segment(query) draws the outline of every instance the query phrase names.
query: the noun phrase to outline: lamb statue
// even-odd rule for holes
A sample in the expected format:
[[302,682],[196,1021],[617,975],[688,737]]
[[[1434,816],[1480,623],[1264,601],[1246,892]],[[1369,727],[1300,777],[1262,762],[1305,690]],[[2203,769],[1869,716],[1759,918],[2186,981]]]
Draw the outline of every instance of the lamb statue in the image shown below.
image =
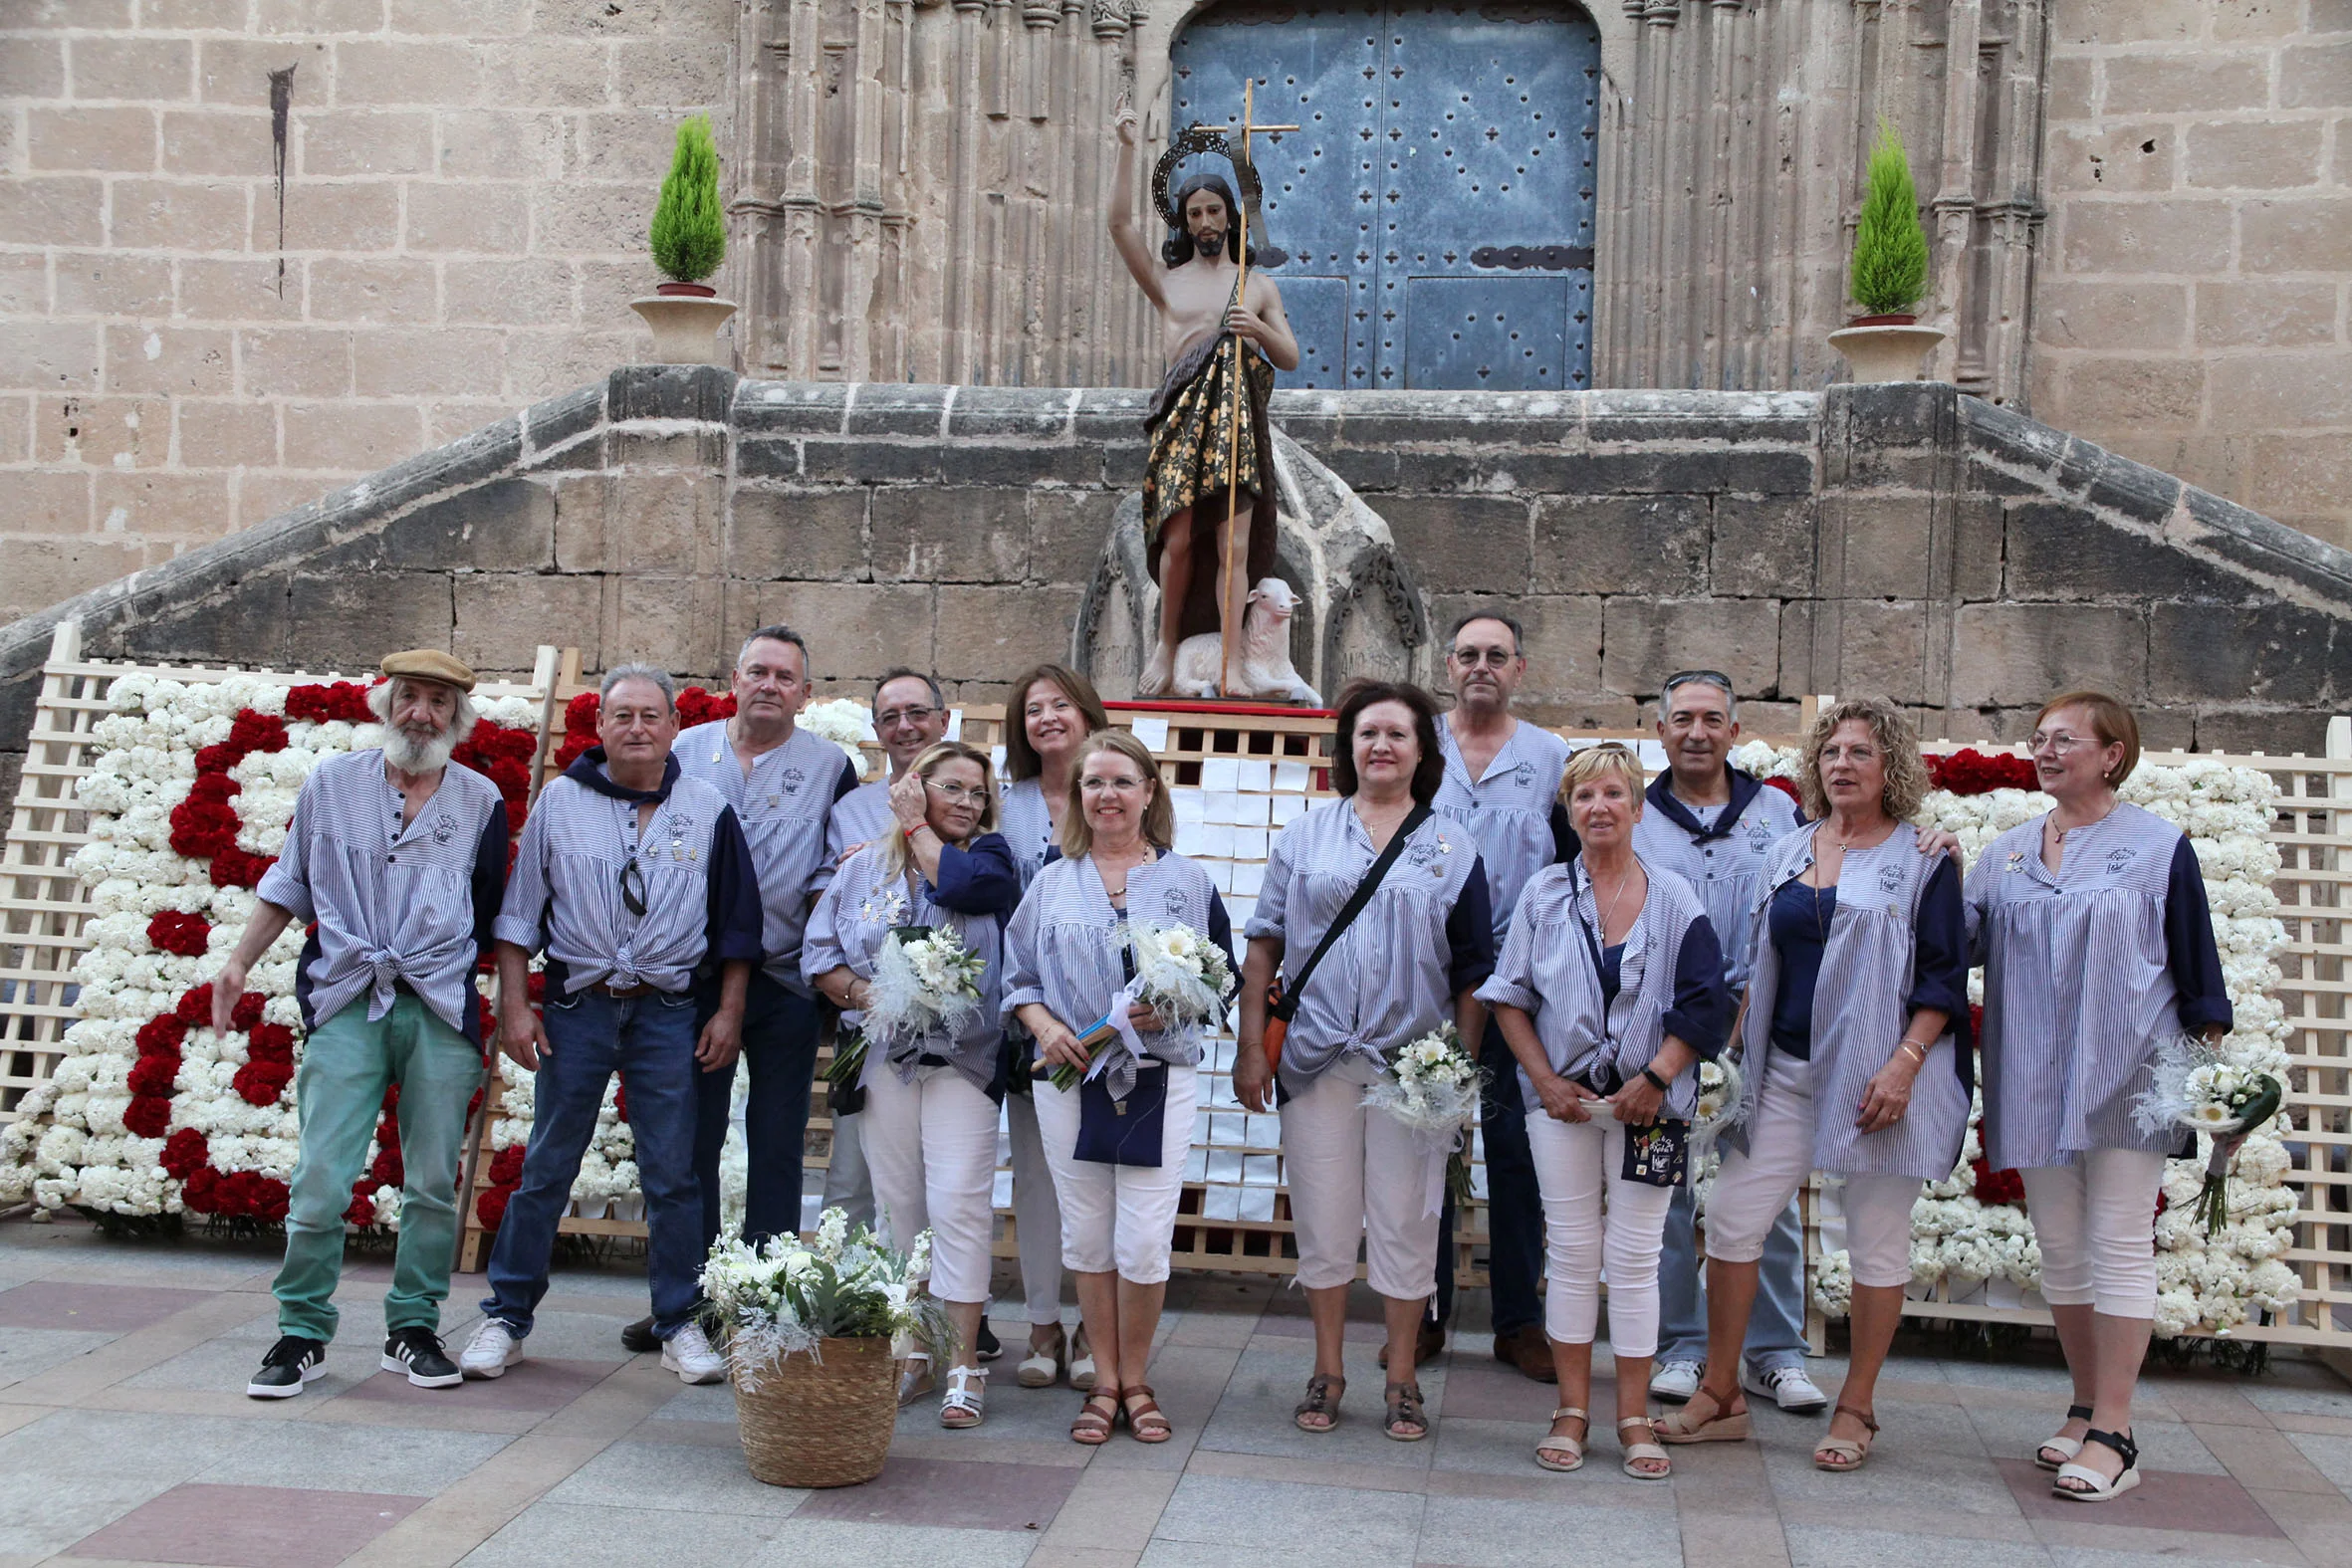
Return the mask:
[[1213,632],[1188,636],[1178,647],[1172,688],[1177,696],[1197,698],[1260,698],[1296,702],[1320,708],[1322,699],[1296,673],[1289,655],[1289,624],[1299,599],[1290,584],[1277,576],[1262,578],[1248,593],[1234,689],[1220,693],[1221,638]]

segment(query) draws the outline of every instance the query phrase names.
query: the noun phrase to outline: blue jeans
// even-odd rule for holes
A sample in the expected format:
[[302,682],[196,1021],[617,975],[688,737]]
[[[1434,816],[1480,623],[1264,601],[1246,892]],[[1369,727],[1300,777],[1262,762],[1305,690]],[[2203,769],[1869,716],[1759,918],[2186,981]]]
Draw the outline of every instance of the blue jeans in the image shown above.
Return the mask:
[[[1792,1200],[1767,1236],[1760,1269],[1759,1286],[1745,1341],[1744,1358],[1750,1371],[1759,1374],[1781,1367],[1801,1367],[1806,1353],[1802,1232],[1797,1204]],[[1676,1188],[1666,1223],[1659,1272],[1661,1313],[1657,1362],[1683,1361],[1705,1363],[1708,1343],[1706,1290],[1696,1250],[1694,1207],[1689,1187]]]
[[534,1119],[522,1176],[499,1228],[487,1274],[492,1291],[481,1310],[522,1338],[530,1332],[536,1307],[547,1291],[554,1244],[584,1153],[593,1136],[604,1088],[615,1069],[621,1076],[649,1229],[648,1267],[656,1338],[667,1340],[685,1325],[698,1296],[701,1259],[699,1207],[693,1179],[695,1007],[686,992],[615,1000],[590,989],[566,1002],[550,1000],[542,1014],[552,1053],[542,1058],[534,1093]]
[[[1499,1027],[1490,1017],[1482,1043],[1481,1061],[1489,1076],[1481,1106],[1481,1133],[1489,1193],[1490,1274],[1493,1331],[1499,1338],[1543,1321],[1537,1292],[1544,1268],[1544,1230],[1540,1194],[1527,1134],[1527,1117],[1519,1083],[1517,1061]],[[1440,1326],[1450,1319],[1454,1289],[1452,1261],[1455,1208],[1449,1195],[1440,1221],[1438,1281],[1431,1315]]]
[[[743,1236],[754,1245],[776,1234],[795,1235],[801,1231],[804,1164],[816,1057],[821,1029],[820,1006],[755,970],[748,985],[740,1059],[750,1073],[746,1106],[747,1184]],[[717,1071],[696,1073],[697,1111],[693,1161],[700,1197],[704,1251],[720,1232],[720,1160],[728,1128],[736,1064]],[[698,987],[696,1016],[705,1020],[717,1010],[721,985],[714,979]]]

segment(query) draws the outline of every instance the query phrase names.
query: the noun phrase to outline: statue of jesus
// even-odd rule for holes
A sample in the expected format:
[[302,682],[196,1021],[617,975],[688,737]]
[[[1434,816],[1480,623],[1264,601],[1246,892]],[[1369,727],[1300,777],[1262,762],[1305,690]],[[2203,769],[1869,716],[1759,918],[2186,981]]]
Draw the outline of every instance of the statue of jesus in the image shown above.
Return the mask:
[[[1159,638],[1139,684],[1139,696],[1170,693],[1178,644],[1188,635],[1241,627],[1248,590],[1274,568],[1276,530],[1272,448],[1266,410],[1277,370],[1295,369],[1301,357],[1274,282],[1253,268],[1243,295],[1236,198],[1223,178],[1199,174],[1181,186],[1172,203],[1183,227],[1172,228],[1157,258],[1148,251],[1133,216],[1137,129],[1135,112],[1122,103],[1115,123],[1120,148],[1107,226],[1122,259],[1159,316],[1169,367],[1145,422],[1150,437],[1143,495],[1147,559],[1161,592]],[[1230,516],[1245,508],[1250,514],[1243,566],[1229,571],[1224,558]],[[1234,418],[1234,376],[1243,375],[1242,419]],[[1227,495],[1229,466],[1239,477]]]

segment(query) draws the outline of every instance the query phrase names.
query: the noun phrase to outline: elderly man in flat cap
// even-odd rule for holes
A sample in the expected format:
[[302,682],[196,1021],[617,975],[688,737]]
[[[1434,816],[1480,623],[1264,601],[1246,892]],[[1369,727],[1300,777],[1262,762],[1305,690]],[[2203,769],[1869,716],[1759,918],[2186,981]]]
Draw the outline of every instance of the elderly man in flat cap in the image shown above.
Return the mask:
[[436,1332],[454,1258],[456,1182],[463,1133],[483,1062],[475,966],[489,947],[503,891],[510,839],[504,800],[490,780],[449,759],[472,730],[474,671],[443,652],[419,649],[386,657],[368,703],[384,729],[380,746],[326,760],[305,781],[282,852],[255,889],[259,902],[234,952],[213,982],[213,1028],[228,1031],[250,968],[295,920],[314,924],[300,958],[296,995],[307,1036],[296,1083],[301,1145],[291,1186],[284,1261],[274,1283],[281,1335],[246,1389],[255,1398],[291,1398],[324,1372],[326,1347],[335,1335],[346,1214],[388,1088],[395,1085],[404,1195],[380,1367],[424,1388],[456,1387],[462,1380]]

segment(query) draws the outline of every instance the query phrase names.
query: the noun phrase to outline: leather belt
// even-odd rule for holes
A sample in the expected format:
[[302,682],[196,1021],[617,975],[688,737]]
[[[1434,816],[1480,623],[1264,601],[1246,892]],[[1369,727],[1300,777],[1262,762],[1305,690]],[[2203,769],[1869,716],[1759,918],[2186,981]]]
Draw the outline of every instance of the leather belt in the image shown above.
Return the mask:
[[629,987],[616,987],[604,982],[592,983],[588,989],[599,995],[615,1000],[631,1000],[654,994],[657,988],[643,982]]

